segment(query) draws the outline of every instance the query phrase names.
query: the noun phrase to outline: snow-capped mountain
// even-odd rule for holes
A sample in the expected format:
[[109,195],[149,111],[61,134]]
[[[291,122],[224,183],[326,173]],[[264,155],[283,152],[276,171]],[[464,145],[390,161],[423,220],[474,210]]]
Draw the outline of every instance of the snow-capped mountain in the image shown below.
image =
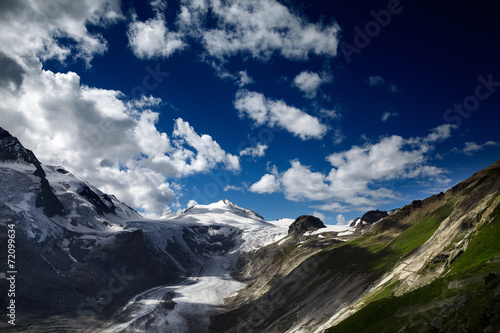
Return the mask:
[[[134,210],[114,197],[79,179],[62,167],[42,165],[31,151],[22,146],[20,142],[0,127],[0,232],[7,235],[7,225],[15,225],[17,250],[17,268],[24,273],[17,276],[18,302],[26,313],[56,313],[64,310],[68,316],[85,316],[92,318],[112,313],[138,292],[192,277],[202,279],[207,272],[230,281],[230,272],[242,252],[254,250],[286,236],[288,226],[267,222],[258,214],[225,200],[208,205],[197,205],[180,214],[171,214],[159,220],[145,219]],[[205,302],[221,303],[224,297],[242,287],[234,280],[233,287],[224,288],[221,284]],[[120,289],[119,293],[111,293],[111,297],[101,299],[103,294],[109,295],[109,281],[116,281],[112,289]],[[141,326],[140,322],[129,324]],[[2,285],[6,281],[3,273]],[[2,251],[7,249],[2,243]]]
[[[481,171],[447,191],[391,211],[370,211],[347,226],[325,226],[316,218],[309,216],[267,222],[258,214],[226,200],[206,205],[196,205],[179,214],[170,214],[158,220],[146,219],[118,199],[79,179],[62,167],[42,165],[33,153],[0,127],[0,257],[12,259],[4,262],[0,274],[0,307],[7,308],[17,321],[16,328],[20,331],[53,332],[276,332],[341,332],[376,331],[389,327],[388,331],[456,331],[458,327],[468,331],[493,332],[500,330],[498,299],[500,293],[500,248],[498,244],[500,216],[500,161]],[[0,330],[12,325],[1,321]]]

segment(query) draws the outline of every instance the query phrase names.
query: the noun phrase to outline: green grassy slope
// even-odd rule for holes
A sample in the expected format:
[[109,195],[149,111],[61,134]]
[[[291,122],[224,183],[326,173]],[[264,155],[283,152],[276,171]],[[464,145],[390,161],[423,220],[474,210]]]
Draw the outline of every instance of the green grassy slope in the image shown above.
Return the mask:
[[[482,332],[500,332],[500,205],[498,205],[490,216],[489,220],[475,231],[465,252],[461,255],[448,267],[447,272],[428,285],[398,297],[392,297],[392,290],[397,286],[397,282],[391,284],[367,300],[368,305],[334,327],[330,328],[327,332]],[[387,267],[397,255],[403,255],[414,249],[432,234],[440,220],[450,212],[450,206],[445,205],[433,214],[431,218],[420,220],[383,247],[396,250],[380,260],[374,267]]]

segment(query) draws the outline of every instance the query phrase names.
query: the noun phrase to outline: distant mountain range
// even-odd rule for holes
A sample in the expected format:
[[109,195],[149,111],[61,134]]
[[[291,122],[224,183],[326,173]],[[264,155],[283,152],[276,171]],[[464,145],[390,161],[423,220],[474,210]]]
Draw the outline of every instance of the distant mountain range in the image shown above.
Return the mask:
[[14,331],[53,332],[339,332],[500,332],[500,172],[500,161],[476,174],[447,191],[389,212],[370,211],[347,226],[326,226],[318,219],[310,216],[266,222],[259,214],[225,200],[208,205],[196,205],[180,214],[172,214],[157,220],[147,219],[116,198],[77,178],[62,167],[44,165],[14,137],[0,127],[0,248],[2,269],[0,273],[0,306],[8,312],[0,326]]

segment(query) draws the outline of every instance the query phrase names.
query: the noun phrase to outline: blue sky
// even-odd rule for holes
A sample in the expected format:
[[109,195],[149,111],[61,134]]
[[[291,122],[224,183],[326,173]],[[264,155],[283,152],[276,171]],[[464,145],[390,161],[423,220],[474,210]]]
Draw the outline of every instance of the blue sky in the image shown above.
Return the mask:
[[151,217],[182,210],[195,203],[206,204],[226,198],[271,219],[315,214],[330,224],[345,223],[371,209],[392,209],[445,190],[499,159],[500,53],[498,46],[499,24],[491,1],[448,1],[430,4],[414,1],[221,1],[118,1],[90,0],[75,2],[56,0],[47,2],[5,1],[0,5],[0,25],[4,35],[0,39],[0,124],[33,150],[43,163],[60,165]]

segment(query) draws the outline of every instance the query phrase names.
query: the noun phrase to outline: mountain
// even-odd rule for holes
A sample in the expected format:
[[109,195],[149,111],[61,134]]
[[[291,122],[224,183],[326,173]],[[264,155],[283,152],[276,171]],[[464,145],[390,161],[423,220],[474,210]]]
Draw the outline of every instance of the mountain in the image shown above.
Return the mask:
[[145,218],[115,197],[76,177],[62,167],[44,165],[14,137],[0,128],[0,236],[0,254],[4,260],[0,277],[0,306],[15,318],[16,327],[4,321],[0,323],[1,330],[46,332],[364,332],[500,332],[500,180],[500,161],[481,171],[447,191],[412,203],[397,210],[368,212],[348,226],[330,226],[311,216],[267,221],[257,213],[225,200],[206,205],[196,205],[179,214],[170,214],[156,220]]
[[[455,332],[500,332],[500,207],[500,160],[447,191],[422,200],[417,200],[391,214],[370,213],[374,220],[387,215],[373,224],[366,224],[363,234],[342,240],[316,236],[296,240],[286,239],[258,251],[244,260],[240,267],[240,277],[248,286],[230,300],[233,310],[212,318],[212,329],[217,332]],[[365,216],[350,228],[363,224]]]
[[[62,167],[42,165],[35,155],[4,129],[0,129],[0,235],[7,235],[10,228],[15,232],[15,259],[13,269],[2,268],[3,272],[17,270],[15,299],[18,328],[43,326],[45,331],[78,331],[101,328],[117,312],[117,321],[131,321],[133,327],[147,327],[151,316],[140,316],[129,308],[125,313],[121,311],[135,296],[156,287],[179,283],[194,283],[191,279],[202,280],[207,274],[220,275],[222,281],[232,281],[230,274],[240,252],[252,250],[268,244],[287,234],[287,227],[267,222],[258,214],[225,200],[209,205],[198,205],[181,214],[171,214],[159,220],[146,219],[113,196],[102,192],[92,185],[80,180]],[[1,273],[0,278],[0,306],[5,309],[8,304],[9,274]],[[236,291],[240,284],[234,280],[233,289],[215,285],[216,292],[205,300],[209,302],[222,302],[227,292]],[[7,258],[8,237],[0,238],[1,258]],[[166,301],[177,294],[170,292],[155,292],[160,301]],[[208,304],[205,310],[209,311],[212,306]]]

